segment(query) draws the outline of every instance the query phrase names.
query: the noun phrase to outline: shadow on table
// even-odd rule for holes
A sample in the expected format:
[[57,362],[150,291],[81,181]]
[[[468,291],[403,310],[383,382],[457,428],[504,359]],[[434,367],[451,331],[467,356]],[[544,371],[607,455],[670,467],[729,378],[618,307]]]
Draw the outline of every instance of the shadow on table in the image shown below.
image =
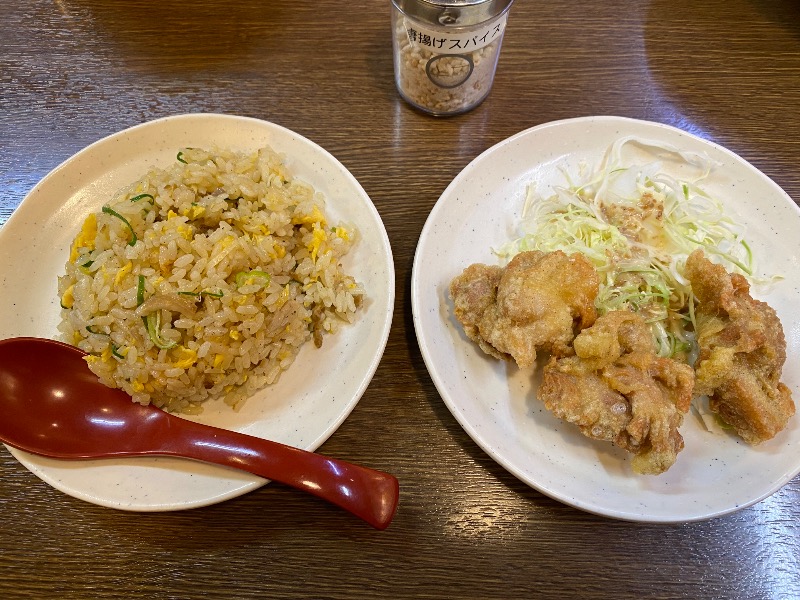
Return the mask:
[[[674,123],[704,137],[713,137],[721,131],[750,131],[775,125],[775,117],[800,103],[800,4],[794,0],[731,0],[722,8],[688,0],[654,0],[649,6],[643,28],[643,52],[646,70],[665,101],[672,106],[676,114],[672,116]],[[781,132],[780,137],[791,139],[800,135],[800,124],[796,119],[787,123],[789,130]],[[771,119],[759,119],[759,114],[772,115]]]
[[797,37],[800,38],[800,4],[795,0],[747,0],[746,3],[768,20],[780,26],[785,30]]
[[88,50],[103,55],[113,54],[119,60],[129,64],[140,58],[164,62],[172,70],[194,70],[238,63],[252,57],[262,57],[277,48],[290,47],[298,33],[295,27],[303,21],[294,16],[289,24],[282,18],[289,6],[285,3],[244,0],[233,5],[223,2],[211,2],[196,4],[145,2],[128,2],[110,3],[97,0],[59,0],[55,4],[59,14],[58,28],[68,28],[77,39],[95,40]]

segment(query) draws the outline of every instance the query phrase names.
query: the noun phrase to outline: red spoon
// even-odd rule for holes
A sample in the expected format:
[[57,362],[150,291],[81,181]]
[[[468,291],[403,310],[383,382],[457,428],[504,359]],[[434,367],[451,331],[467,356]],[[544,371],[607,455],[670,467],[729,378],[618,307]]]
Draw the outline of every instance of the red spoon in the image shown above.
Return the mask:
[[134,403],[125,392],[104,386],[86,366],[81,349],[48,339],[22,337],[0,340],[0,441],[33,454],[62,459],[90,459],[130,456],[161,455],[183,457],[240,469],[305,491],[345,509],[378,529],[386,529],[394,516],[399,498],[399,483],[392,475],[259,438],[195,423],[155,408]]

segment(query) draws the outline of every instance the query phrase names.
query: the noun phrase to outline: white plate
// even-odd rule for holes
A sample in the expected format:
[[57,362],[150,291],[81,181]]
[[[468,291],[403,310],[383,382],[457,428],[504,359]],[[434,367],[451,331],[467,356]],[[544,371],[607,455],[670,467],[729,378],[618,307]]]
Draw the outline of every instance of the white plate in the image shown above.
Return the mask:
[[584,437],[574,426],[559,421],[536,399],[532,370],[519,370],[514,366],[487,356],[466,338],[454,317],[447,289],[450,281],[471,263],[498,264],[491,251],[514,236],[528,183],[538,181],[537,192],[547,197],[547,186],[566,183],[557,167],[562,165],[573,172],[582,160],[595,166],[611,142],[630,134],[674,144],[682,149],[704,152],[722,164],[704,187],[726,202],[728,213],[749,225],[749,236],[756,254],[769,269],[787,277],[764,298],[776,309],[784,325],[788,346],[783,380],[790,388],[797,403],[800,399],[800,324],[795,317],[800,281],[800,210],[773,181],[730,151],[672,127],[617,117],[596,117],[559,121],[528,129],[492,147],[469,164],[445,190],[426,222],[416,252],[412,277],[412,302],[415,328],[424,360],[443,400],[465,430],[482,449],[521,480],[550,497],[589,512],[627,520],[658,522],[677,522],[703,519],[725,514],[764,499],[800,472],[800,414],[775,439],[754,448],[726,434],[707,433],[690,412],[681,430],[686,444],[673,468],[658,477],[632,474],[629,453]]
[[[96,210],[117,191],[145,174],[149,167],[171,165],[179,148],[217,146],[249,151],[267,144],[283,155],[291,172],[323,193],[331,220],[354,223],[361,237],[344,260],[344,267],[365,287],[367,299],[355,323],[326,338],[321,350],[305,345],[292,366],[276,382],[249,399],[238,413],[221,403],[207,403],[201,416],[192,419],[314,451],[334,432],[354,408],[374,374],[386,344],[392,320],[394,297],[394,270],[390,244],[380,216],[365,191],[342,164],[318,145],[287,129],[265,121],[227,115],[191,114],[165,118],[133,127],[92,144],[53,170],[31,191],[0,231],[0,287],[3,291],[0,307],[0,339],[16,336],[56,337],[59,312],[56,277],[63,272],[70,243],[88,212]],[[71,495],[101,505],[130,510],[153,511],[199,507],[231,498],[262,486],[266,480],[242,472],[174,458],[147,458],[66,462],[42,458],[8,448],[20,462],[46,482]]]

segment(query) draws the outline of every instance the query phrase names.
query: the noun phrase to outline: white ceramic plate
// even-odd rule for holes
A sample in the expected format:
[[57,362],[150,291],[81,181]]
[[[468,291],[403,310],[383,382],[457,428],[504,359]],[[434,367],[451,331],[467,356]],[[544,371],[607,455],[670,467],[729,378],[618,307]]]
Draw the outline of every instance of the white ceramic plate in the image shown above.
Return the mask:
[[[364,287],[368,298],[356,322],[327,337],[321,350],[306,344],[290,369],[283,373],[278,382],[250,398],[238,413],[221,403],[206,403],[203,414],[192,419],[309,450],[317,449],[340,425],[356,405],[375,372],[389,336],[394,304],[394,270],[389,240],[377,210],[358,182],[338,160],[314,143],[283,127],[256,119],[214,114],[190,114],[161,119],[128,129],[94,143],[53,170],[28,195],[0,231],[0,290],[0,339],[17,336],[56,337],[59,318],[57,278],[63,271],[71,242],[88,212],[99,209],[115,192],[142,176],[150,167],[172,164],[179,148],[217,146],[249,151],[267,144],[283,155],[291,172],[323,193],[331,220],[354,223],[362,237],[344,260],[344,266]],[[101,505],[137,511],[173,510],[201,506],[229,499],[262,486],[266,480],[234,470],[172,458],[115,459],[99,461],[57,461],[8,448],[18,460],[47,483],[71,495]]]
[[532,373],[486,355],[466,338],[453,316],[447,285],[471,263],[499,264],[491,251],[515,236],[527,184],[537,181],[537,192],[547,197],[548,186],[565,183],[559,165],[574,173],[581,161],[595,166],[611,142],[630,134],[673,144],[681,149],[704,152],[722,164],[703,187],[725,201],[728,213],[747,224],[755,252],[771,273],[781,273],[787,278],[761,298],[771,303],[782,319],[789,349],[783,379],[792,391],[796,402],[800,400],[800,324],[795,316],[800,283],[800,210],[773,181],[732,152],[672,127],[617,117],[578,118],[546,124],[521,132],[489,149],[467,166],[445,190],[427,220],[417,248],[412,277],[412,299],[414,322],[423,357],[438,391],[460,424],[479,446],[515,476],[550,497],[586,511],[627,520],[659,522],[677,522],[703,519],[725,514],[764,499],[800,472],[800,414],[776,438],[753,449],[729,434],[706,432],[691,412],[681,430],[686,444],[675,465],[662,476],[636,476],[630,470],[630,455],[608,444],[586,438],[574,427],[553,417],[537,399]]

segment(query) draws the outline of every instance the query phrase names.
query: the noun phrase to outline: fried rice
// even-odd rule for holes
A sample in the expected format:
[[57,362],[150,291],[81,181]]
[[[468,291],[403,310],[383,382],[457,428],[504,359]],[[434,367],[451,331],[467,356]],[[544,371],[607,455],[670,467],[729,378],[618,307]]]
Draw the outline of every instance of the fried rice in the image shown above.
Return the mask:
[[276,381],[309,340],[319,347],[325,335],[354,320],[365,291],[342,267],[341,260],[354,243],[355,227],[328,223],[323,195],[290,174],[280,155],[267,147],[248,154],[218,149],[183,149],[169,168],[154,168],[86,219],[73,242],[65,272],[57,284],[62,306],[59,330],[63,339],[87,352],[87,365],[106,385],[124,390],[138,403],[155,405],[172,412],[198,413],[206,401],[221,398],[234,407],[261,388]]

